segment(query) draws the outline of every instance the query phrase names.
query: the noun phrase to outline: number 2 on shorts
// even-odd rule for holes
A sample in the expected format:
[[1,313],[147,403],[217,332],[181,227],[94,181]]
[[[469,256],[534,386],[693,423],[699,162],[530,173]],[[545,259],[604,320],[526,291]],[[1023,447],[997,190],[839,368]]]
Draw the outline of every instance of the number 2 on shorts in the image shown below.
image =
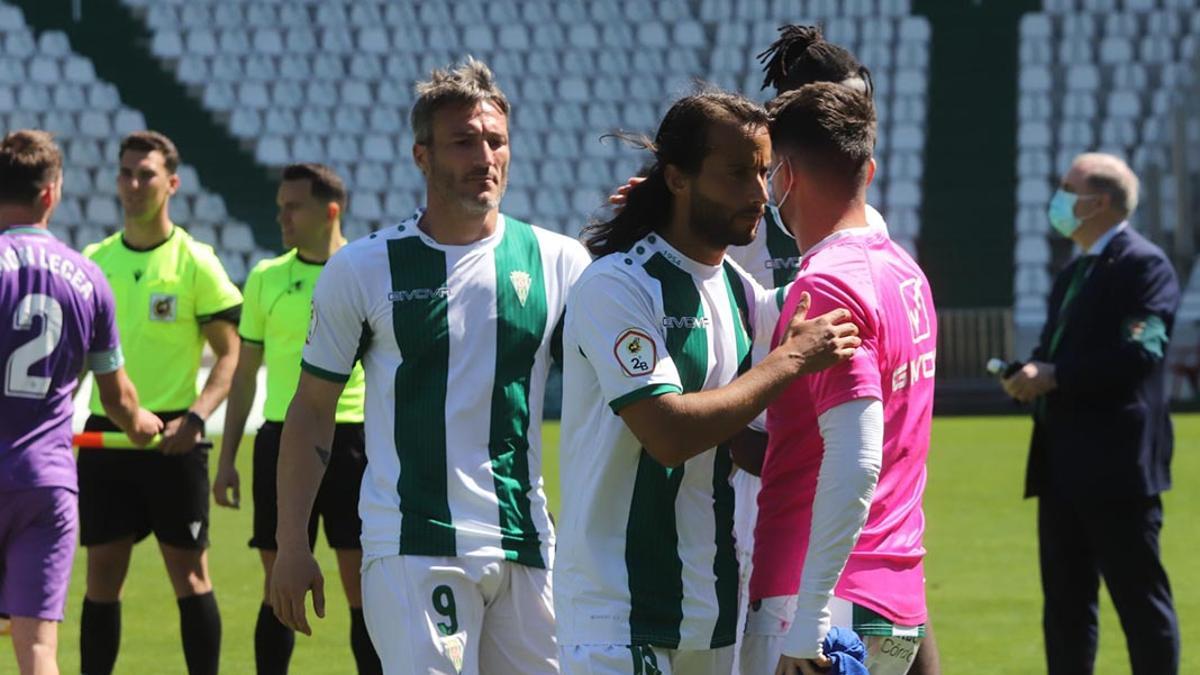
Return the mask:
[[446,585],[440,585],[434,588],[432,595],[432,602],[434,610],[441,616],[447,617],[448,622],[438,622],[437,627],[441,635],[448,636],[457,633],[459,629],[455,600],[452,589]]

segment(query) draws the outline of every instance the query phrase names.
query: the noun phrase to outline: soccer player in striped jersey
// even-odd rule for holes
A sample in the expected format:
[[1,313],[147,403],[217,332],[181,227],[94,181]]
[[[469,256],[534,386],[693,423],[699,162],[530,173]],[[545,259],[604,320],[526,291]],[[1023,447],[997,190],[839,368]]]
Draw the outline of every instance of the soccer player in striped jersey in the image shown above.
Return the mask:
[[[213,485],[214,499],[219,505],[236,508],[240,501],[240,480],[234,461],[255,396],[258,370],[265,364],[267,385],[263,424],[254,438],[253,483],[253,535],[249,545],[259,550],[267,579],[255,629],[255,655],[258,675],[286,674],[294,646],[294,632],[279,622],[265,595],[276,552],[276,478],[280,438],[286,410],[296,388],[314,288],[327,260],[346,244],[339,221],[348,197],[342,180],[331,168],[318,164],[293,164],[284,168],[276,199],[283,243],[288,253],[257,263],[246,281],[239,331],[241,347],[229,397],[220,459]],[[308,526],[309,546],[315,545],[318,515],[323,520],[327,542],[336,554],[340,576],[351,612],[351,647],[360,674],[379,673],[382,669],[367,632],[362,609],[360,571],[362,557],[358,497],[366,463],[364,443],[364,388],[362,368],[356,365],[337,403],[329,469],[325,473]]]
[[485,64],[471,59],[454,71],[438,70],[418,87],[412,115],[415,160],[427,180],[427,205],[405,221],[347,245],[329,260],[314,292],[312,318],[298,386],[285,421],[280,455],[278,553],[272,577],[271,603],[283,623],[309,634],[304,598],[311,587],[318,616],[323,615],[323,582],[305,532],[312,502],[329,456],[336,403],[356,359],[361,357],[366,377],[366,440],[368,463],[361,495],[364,612],[386,673],[558,673],[551,577],[555,548],[543,487],[540,433],[544,387],[569,289],[590,260],[580,243],[500,213],[509,167],[508,103]]
[[47,224],[61,197],[62,155],[48,133],[26,129],[6,135],[0,143],[0,315],[5,325],[0,334],[0,363],[4,364],[0,394],[0,614],[12,617],[13,650],[21,675],[57,673],[57,623],[63,619],[76,541],[78,483],[72,449],[72,401],[80,371],[92,370],[106,414],[140,446],[163,428],[161,420],[138,405],[137,393],[124,370],[112,291],[101,270],[48,231]]
[[865,194],[874,173],[875,110],[867,95],[833,83],[814,83],[773,100],[771,138],[782,168],[775,176],[775,190],[791,190],[798,197],[780,211],[804,252],[799,275],[788,293],[785,313],[808,292],[812,308],[848,307],[862,331],[863,345],[847,363],[794,381],[768,409],[769,445],[763,467],[749,617],[742,652],[742,672],[815,673],[825,660],[821,645],[831,625],[851,626],[867,641],[867,669],[880,675],[905,675],[919,647],[926,615],[922,564],[924,519],[921,508],[933,402],[936,317],[927,279],[908,253],[867,222]]
[[749,243],[767,202],[766,177],[771,158],[765,110],[740,95],[704,91],[677,101],[666,115],[652,144],[655,162],[646,179],[629,192],[626,206],[611,220],[589,228],[588,247],[600,258],[585,272],[571,295],[564,332],[563,508],[555,600],[559,624],[560,659],[564,673],[728,673],[732,667],[738,620],[738,566],[734,550],[732,464],[726,441],[758,414],[793,378],[849,357],[858,341],[842,310],[808,322],[802,308],[789,323],[788,340],[751,369],[750,348],[754,333],[772,330],[780,313],[773,293],[765,291],[724,255],[729,245]]

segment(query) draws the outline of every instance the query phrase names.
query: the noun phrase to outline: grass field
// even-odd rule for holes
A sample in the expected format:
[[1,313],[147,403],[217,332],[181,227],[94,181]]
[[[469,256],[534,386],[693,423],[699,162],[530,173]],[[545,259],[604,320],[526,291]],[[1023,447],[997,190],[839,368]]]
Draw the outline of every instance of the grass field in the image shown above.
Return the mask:
[[[945,671],[950,675],[1021,674],[1044,672],[1040,626],[1040,596],[1036,562],[1035,503],[1020,499],[1029,425],[1025,418],[943,418],[935,421],[926,499],[929,599]],[[1184,673],[1200,673],[1200,656],[1188,648],[1200,643],[1200,531],[1200,415],[1177,416],[1175,482],[1178,488],[1165,496],[1166,521],[1162,542],[1183,629]],[[118,674],[185,673],[178,634],[177,610],[155,545],[146,541],[136,549],[125,594],[122,649],[117,666]],[[211,566],[224,623],[223,670],[228,673],[253,673],[253,626],[261,596],[261,571],[257,554],[246,546],[252,522],[249,507],[234,511],[213,507]],[[353,672],[348,643],[348,611],[337,582],[334,557],[322,543],[317,553],[327,576],[328,618],[316,623],[312,640],[299,636],[291,672],[301,675]],[[60,634],[60,661],[64,673],[78,673],[78,620],[83,591],[83,551],[77,558],[67,617]],[[1110,602],[1104,597],[1097,673],[1129,673],[1123,639]],[[545,429],[552,506],[557,509],[557,424]],[[249,502],[250,450],[239,454],[245,502]],[[14,669],[9,641],[0,639],[0,674]]]

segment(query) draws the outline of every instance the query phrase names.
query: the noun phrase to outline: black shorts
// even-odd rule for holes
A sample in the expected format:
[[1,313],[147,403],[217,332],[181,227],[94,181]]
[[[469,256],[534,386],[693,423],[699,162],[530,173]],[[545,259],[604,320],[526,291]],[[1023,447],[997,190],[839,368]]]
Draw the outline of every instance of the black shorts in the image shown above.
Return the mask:
[[[209,507],[209,448],[197,448],[184,455],[165,455],[156,450],[120,450],[97,448],[81,448],[78,457],[80,540],[83,546],[103,544],[128,536],[139,542],[152,532],[160,543],[186,549],[202,549],[208,547]],[[102,416],[91,415],[84,426],[87,431],[120,431],[112,421]],[[157,413],[164,422],[182,416],[186,411]]]
[[[318,491],[308,525],[309,547],[315,546],[319,517],[323,519],[327,543],[332,549],[361,549],[361,520],[358,513],[359,493],[366,465],[364,428],[362,424],[337,424],[330,459]],[[276,550],[277,504],[276,478],[282,423],[267,421],[258,431],[254,444],[252,491],[254,504],[253,535],[249,543],[251,547],[266,550]]]

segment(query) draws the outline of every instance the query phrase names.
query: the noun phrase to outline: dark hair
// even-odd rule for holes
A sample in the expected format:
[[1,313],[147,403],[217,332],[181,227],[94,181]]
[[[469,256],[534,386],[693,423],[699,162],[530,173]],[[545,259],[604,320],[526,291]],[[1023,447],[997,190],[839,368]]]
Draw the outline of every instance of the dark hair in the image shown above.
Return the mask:
[[740,95],[716,90],[704,90],[677,100],[663,118],[654,141],[619,133],[613,135],[632,142],[653,153],[653,162],[642,174],[646,179],[628,193],[625,206],[608,221],[591,223],[584,230],[585,245],[595,257],[626,250],[639,240],[670,220],[673,198],[665,179],[665,166],[672,165],[689,175],[695,175],[710,152],[708,137],[709,129],[716,123],[730,123],[747,127],[765,127],[770,120],[761,106]]
[[118,161],[127,151],[146,152],[158,151],[163,155],[165,168],[169,174],[174,174],[180,163],[180,155],[174,143],[166,136],[156,131],[146,130],[131,133],[123,138],[119,146]]
[[469,56],[464,63],[454,69],[434,69],[429,79],[416,84],[417,99],[412,109],[410,119],[415,142],[427,146],[432,140],[433,117],[437,110],[447,105],[474,105],[484,101],[491,102],[507,116],[510,111],[510,105],[505,95],[497,85],[493,73],[486,64]]
[[847,49],[825,40],[819,26],[786,25],[779,27],[780,37],[757,57],[764,66],[764,77],[762,88],[775,87],[777,95],[814,82],[831,82],[840,83],[853,78],[860,78],[865,84],[867,97],[873,96],[873,84],[869,70]]
[[331,167],[317,163],[298,163],[286,166],[282,172],[282,180],[286,181],[301,180],[310,180],[310,193],[315,199],[325,202],[336,202],[341,209],[345,209],[347,198],[347,192],[343,181]]
[[866,167],[873,153],[875,142],[876,115],[872,100],[861,92],[838,84],[823,82],[810,84],[784,94],[772,101],[770,107],[772,118],[770,130],[773,150],[778,154],[803,162],[806,166],[822,172],[838,181],[844,181],[847,190],[857,190],[865,179]]
[[50,134],[40,130],[19,130],[7,134],[0,143],[0,203],[31,205],[44,188],[59,177],[62,169],[62,154]]

